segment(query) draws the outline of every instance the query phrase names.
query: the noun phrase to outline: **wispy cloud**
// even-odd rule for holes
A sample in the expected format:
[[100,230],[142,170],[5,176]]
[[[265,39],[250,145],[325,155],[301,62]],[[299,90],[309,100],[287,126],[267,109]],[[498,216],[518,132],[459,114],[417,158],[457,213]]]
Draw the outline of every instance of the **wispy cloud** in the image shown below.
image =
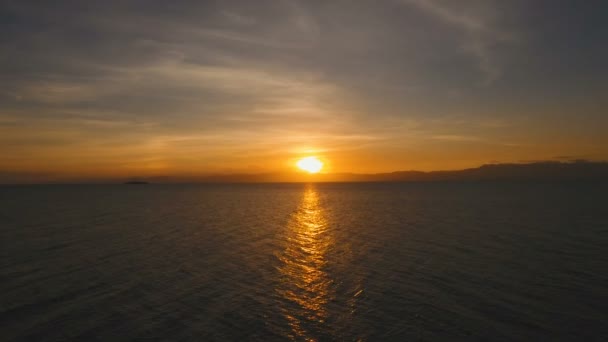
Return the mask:
[[456,135],[433,135],[432,139],[445,141],[458,142],[477,142],[482,141],[482,139],[478,137],[474,136]]
[[[590,73],[585,62],[599,60],[606,44],[565,28],[552,32],[560,17],[531,25],[519,2],[424,0],[399,0],[342,2],[282,0],[278,1],[176,2],[169,5],[152,2],[139,6],[118,1],[87,2],[57,1],[52,3],[7,0],[0,7],[9,19],[0,23],[4,38],[0,40],[0,168],[77,167],[82,159],[93,169],[113,170],[112,164],[132,170],[141,164],[152,169],[186,167],[194,170],[255,164],[260,155],[276,161],[305,150],[336,154],[349,150],[353,161],[365,152],[368,159],[360,165],[389,169],[413,155],[430,165],[451,160],[450,148],[469,156],[452,163],[469,163],[483,159],[518,160],[513,150],[531,147],[530,158],[551,156],[555,153],[606,155],[602,124],[604,103],[581,90],[581,78],[589,89],[606,78],[598,67]],[[577,66],[575,80],[552,74],[552,70],[563,70],[564,61]],[[525,38],[538,26],[550,41],[539,40],[533,50]],[[575,43],[583,49],[575,54],[559,49]],[[560,94],[545,102],[535,91]],[[534,60],[528,52],[545,52]],[[586,49],[599,52],[591,58]]]
[[479,14],[475,15],[462,12],[463,5],[459,3],[456,9],[444,5],[437,1],[431,0],[400,0],[402,3],[414,6],[439,20],[444,23],[462,32],[465,38],[461,43],[462,50],[474,57],[477,61],[479,70],[483,73],[484,77],[481,84],[486,86],[491,84],[501,76],[502,70],[500,64],[495,60],[492,49],[492,46],[499,42],[514,42],[515,40],[513,33],[502,32],[491,26],[488,17]]

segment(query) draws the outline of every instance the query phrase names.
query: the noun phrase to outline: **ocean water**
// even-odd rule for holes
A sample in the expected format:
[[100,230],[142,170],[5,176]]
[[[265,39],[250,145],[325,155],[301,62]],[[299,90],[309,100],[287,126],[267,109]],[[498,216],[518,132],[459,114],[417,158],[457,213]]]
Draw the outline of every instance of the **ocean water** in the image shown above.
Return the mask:
[[76,340],[124,341],[140,339],[176,341],[298,341],[515,340],[608,340],[608,186],[602,183],[449,183],[146,185],[0,186],[0,340],[45,341]]

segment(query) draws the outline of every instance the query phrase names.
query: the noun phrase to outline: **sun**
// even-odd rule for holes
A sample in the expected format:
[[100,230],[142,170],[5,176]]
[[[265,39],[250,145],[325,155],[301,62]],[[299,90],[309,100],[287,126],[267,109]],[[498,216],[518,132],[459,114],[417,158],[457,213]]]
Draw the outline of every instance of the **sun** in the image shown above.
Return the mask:
[[300,169],[307,172],[312,174],[317,173],[322,169],[323,165],[323,164],[318,158],[314,156],[309,156],[311,157],[306,157],[299,160],[296,165]]

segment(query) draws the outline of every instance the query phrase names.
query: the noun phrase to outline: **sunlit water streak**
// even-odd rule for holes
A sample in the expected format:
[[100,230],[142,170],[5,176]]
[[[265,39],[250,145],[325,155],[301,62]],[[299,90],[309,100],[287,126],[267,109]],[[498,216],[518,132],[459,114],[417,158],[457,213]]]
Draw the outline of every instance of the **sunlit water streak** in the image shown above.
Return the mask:
[[5,341],[128,341],[135,340],[226,341],[284,341],[487,340],[510,341],[533,340],[604,340],[608,333],[608,274],[608,210],[608,187],[604,184],[578,183],[426,183],[422,184],[288,184],[242,185],[58,186],[0,187],[0,340]]
[[327,264],[326,253],[333,241],[317,192],[313,186],[309,185],[305,191],[300,205],[287,224],[285,235],[286,244],[285,249],[279,256],[281,264],[277,267],[280,273],[279,285],[276,290],[287,302],[281,309],[292,330],[290,336],[293,340],[300,338],[307,340],[315,340],[310,330],[324,324],[327,317],[327,303],[334,298],[332,285],[333,281],[325,270]]

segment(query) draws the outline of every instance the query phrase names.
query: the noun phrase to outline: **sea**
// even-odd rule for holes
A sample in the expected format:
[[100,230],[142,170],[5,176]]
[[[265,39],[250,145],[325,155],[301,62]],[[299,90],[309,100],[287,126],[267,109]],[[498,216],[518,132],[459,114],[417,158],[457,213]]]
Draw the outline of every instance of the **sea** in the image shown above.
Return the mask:
[[261,184],[37,185],[0,187],[0,341],[502,341],[608,341],[608,184],[586,182],[431,182],[427,183],[361,183]]

